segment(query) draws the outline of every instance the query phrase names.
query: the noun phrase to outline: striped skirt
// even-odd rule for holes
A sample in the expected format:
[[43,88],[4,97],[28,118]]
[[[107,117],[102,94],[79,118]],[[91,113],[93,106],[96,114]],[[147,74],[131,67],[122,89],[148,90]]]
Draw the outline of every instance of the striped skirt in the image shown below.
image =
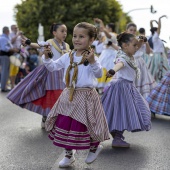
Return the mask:
[[102,97],[102,101],[104,110],[106,115],[107,123],[108,121],[109,131],[111,132],[116,130],[120,131],[124,131],[125,130],[133,132],[138,131],[146,131],[150,130],[151,126],[151,113],[147,103],[145,100],[138,91],[132,82],[122,79],[120,79],[116,81],[113,81],[109,88],[105,91]]
[[44,116],[47,116],[49,112],[57,100],[65,86],[63,82],[63,70],[56,71],[52,72],[49,72],[44,65],[41,65],[36,68],[30,73],[12,90],[8,93],[7,98],[15,104],[21,107],[40,114]]
[[169,69],[170,71],[170,66],[168,65],[168,61],[166,55],[164,54],[158,53],[154,53],[153,56],[150,56],[150,61],[148,63],[148,68],[150,71],[152,75],[157,82],[161,81],[161,80],[167,72]]
[[[73,96],[73,101],[69,101],[69,98],[70,90],[67,88],[63,90],[63,91],[59,98],[51,110],[47,117],[47,119],[45,123],[45,127],[47,131],[54,130],[55,132],[55,128],[56,122],[60,122],[60,120],[58,116],[59,114],[64,116],[69,117],[86,126],[88,133],[94,142],[95,141],[99,141],[101,142],[105,140],[109,139],[109,134],[108,127],[104,111],[101,102],[100,98],[96,90],[95,89],[85,88],[79,88],[75,89]],[[67,124],[67,119],[63,121],[61,121]],[[58,128],[63,129],[60,125]],[[63,130],[69,130],[64,128]]]
[[146,64],[148,64],[148,63],[150,60],[150,55],[146,54],[145,52],[141,57],[142,57]]
[[148,101],[150,108],[151,111],[157,114],[163,114],[170,115],[170,70],[164,77],[158,85],[154,88],[149,96],[148,96],[146,100]]
[[79,150],[84,149],[88,149],[93,146],[98,146],[100,142],[92,140],[88,132],[87,127],[83,124],[75,120],[68,116],[66,116],[59,114],[54,127],[50,132],[49,134],[49,138],[52,140],[54,145],[65,148],[66,149],[74,149]]
[[135,61],[137,65],[140,70],[140,76],[138,80],[136,77],[135,84],[135,85],[138,90],[142,96],[146,99],[146,98],[150,93],[152,89],[156,86],[156,82],[148,69],[146,64],[142,57],[138,57],[134,59],[136,60]]

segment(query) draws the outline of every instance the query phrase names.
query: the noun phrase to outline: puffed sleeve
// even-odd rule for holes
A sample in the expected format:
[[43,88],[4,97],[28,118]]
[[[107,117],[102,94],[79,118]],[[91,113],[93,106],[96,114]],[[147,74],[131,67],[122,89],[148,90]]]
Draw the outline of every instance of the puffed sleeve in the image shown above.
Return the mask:
[[45,59],[45,57],[43,54],[42,59],[42,60],[46,68],[51,72],[56,71],[54,70],[59,70],[63,68],[65,68],[66,59],[68,58],[68,54],[67,53],[62,56],[57,60],[55,60],[55,61],[49,58],[50,59]]
[[115,61],[115,64],[122,62],[124,66],[127,66],[127,61],[126,63],[125,59],[121,58],[117,58]]
[[96,62],[94,64],[90,64],[91,69],[93,73],[96,78],[101,78],[102,76],[102,68],[99,62],[98,63],[98,59],[99,58],[95,57]]

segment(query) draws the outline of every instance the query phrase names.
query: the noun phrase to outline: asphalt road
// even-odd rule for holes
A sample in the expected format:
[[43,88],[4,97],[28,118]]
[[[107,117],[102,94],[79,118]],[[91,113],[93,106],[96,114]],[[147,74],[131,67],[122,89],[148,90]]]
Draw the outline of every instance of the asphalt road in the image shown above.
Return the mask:
[[[58,163],[63,157],[63,149],[54,146],[48,138],[46,131],[41,129],[41,116],[37,114],[21,108],[13,104],[8,100],[6,98],[6,93],[0,93],[0,123],[1,127],[0,132],[0,170],[58,170]],[[162,116],[156,115],[156,118],[152,118],[152,129],[148,132],[139,132],[135,133],[125,132],[124,136],[131,145],[130,149],[112,149],[111,144],[112,140],[111,139],[103,143],[104,148],[95,162],[90,165],[85,164],[84,162],[87,152],[88,151],[77,151],[76,156],[75,154],[76,159],[75,163],[66,170],[170,170],[170,117],[166,116]]]

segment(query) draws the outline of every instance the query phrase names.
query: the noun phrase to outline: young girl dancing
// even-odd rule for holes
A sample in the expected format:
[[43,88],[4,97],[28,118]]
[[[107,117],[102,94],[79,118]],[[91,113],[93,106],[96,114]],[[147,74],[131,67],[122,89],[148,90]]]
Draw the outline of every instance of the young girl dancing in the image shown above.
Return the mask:
[[[143,35],[143,39],[139,39],[138,44],[138,49],[134,55],[134,58],[137,66],[140,70],[141,73],[139,78],[135,80],[135,83],[136,87],[144,98],[145,98],[149,95],[151,91],[156,85],[156,83],[149,70],[148,69],[146,64],[142,57],[144,52],[147,53],[145,52],[149,53],[150,50],[148,42],[144,42],[144,38],[145,38]],[[137,25],[133,23],[129,23],[126,28],[126,32],[136,35]],[[146,45],[146,48],[144,48],[145,47]],[[143,51],[143,47],[144,49]]]
[[108,78],[106,82],[106,75],[107,71],[114,67],[114,62],[116,55],[117,51],[112,47],[112,43],[113,44],[117,45],[116,33],[114,32],[115,30],[115,24],[111,23],[107,24],[105,28],[103,21],[101,19],[97,18],[96,18],[93,20],[99,24],[100,31],[105,34],[104,48],[99,57],[99,61],[102,67],[103,71],[103,75],[102,77],[98,79],[98,82],[96,86],[98,90],[99,94],[101,94],[103,93],[103,89],[111,83],[109,82],[113,79],[112,78]]
[[139,131],[150,130],[151,126],[151,115],[150,110],[146,101],[141,95],[135,86],[134,83],[136,76],[139,78],[140,72],[136,65],[134,61],[133,54],[137,51],[138,47],[137,48],[138,41],[135,37],[135,35],[125,32],[118,35],[117,40],[118,38],[118,44],[121,48],[117,54],[114,68],[108,71],[107,77],[112,77],[117,71],[117,80],[112,82],[110,86],[104,93],[102,97],[102,101],[107,120],[109,128],[111,134],[114,139],[112,143],[112,147],[130,147],[130,144],[124,141],[123,133],[125,130],[133,132]]
[[[161,23],[162,18],[166,17],[168,16],[164,15],[160,17],[159,17],[158,21],[154,20],[151,20],[150,23],[151,29],[150,29],[152,36],[150,37],[152,41],[151,42],[153,50],[153,55],[150,60],[148,64],[148,67],[155,80],[158,82],[160,82],[163,77],[170,69],[165,51],[165,48],[163,43],[161,39],[159,38],[161,31],[162,24]],[[158,25],[158,27],[153,27],[153,22],[156,22]]]
[[45,125],[48,132],[50,130],[49,137],[53,142],[54,145],[65,148],[65,156],[59,163],[59,167],[67,167],[72,164],[75,160],[73,149],[79,150],[86,149],[90,149],[85,162],[88,163],[92,163],[97,157],[103,146],[98,144],[105,140],[109,139],[108,125],[107,124],[103,108],[98,94],[94,87],[95,85],[96,78],[100,78],[102,75],[102,70],[101,66],[95,57],[93,51],[88,50],[92,43],[95,39],[97,35],[97,31],[96,27],[91,24],[84,22],[78,24],[74,27],[72,40],[75,50],[65,54],[56,61],[50,60],[47,54],[49,52],[47,48],[45,51],[45,57],[43,54],[43,60],[44,64],[49,71],[59,70],[64,68],[64,75],[65,79],[66,87],[61,94],[59,98],[48,115]]
[[[46,117],[54,104],[60,95],[62,91],[65,87],[65,85],[63,82],[63,76],[64,72],[62,69],[54,72],[49,72],[44,65],[41,65],[36,68],[15,87],[7,96],[7,98],[13,102],[15,104],[21,107],[40,114],[43,116],[41,125],[44,129]],[[63,24],[59,24],[53,23],[50,29],[50,33],[53,34],[54,38],[47,41],[51,44],[51,50],[53,54],[53,56],[52,60],[56,60],[61,57],[64,53],[69,51],[70,49],[68,44],[64,42],[65,39],[67,35],[67,27]],[[32,43],[29,45],[36,48],[41,47],[36,43]]]

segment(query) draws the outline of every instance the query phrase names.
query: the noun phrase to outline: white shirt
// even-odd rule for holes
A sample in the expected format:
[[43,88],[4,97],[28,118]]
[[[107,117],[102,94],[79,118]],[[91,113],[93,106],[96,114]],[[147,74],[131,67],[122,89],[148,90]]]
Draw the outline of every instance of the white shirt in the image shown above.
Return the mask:
[[111,37],[110,39],[108,38],[107,37],[105,41],[104,44],[108,44],[109,40],[110,41],[115,44],[117,44],[116,34],[112,32],[108,33],[112,36]]
[[55,46],[51,46],[51,50],[53,54],[53,58],[52,58],[54,61],[60,58],[61,57],[61,53],[57,50],[53,47]]
[[[16,42],[12,43],[13,47],[16,48],[20,49],[21,41],[21,36],[18,36],[15,41]],[[9,36],[10,38],[11,41],[15,36],[16,38],[16,35],[13,31],[12,34],[11,32]]]
[[91,44],[95,46],[95,51],[97,54],[101,54],[102,50],[103,52],[104,46],[103,42],[98,43],[100,42],[97,40],[96,40]]
[[134,56],[134,58],[142,57],[142,55],[146,53],[146,44],[143,44],[140,48],[140,50],[139,48],[133,56]]
[[[88,87],[92,88],[96,86],[97,81],[96,78],[98,78],[102,77],[102,68],[96,56],[96,62],[93,64],[89,64],[88,66],[84,66],[84,64],[78,65],[78,72],[77,81],[75,86],[78,87]],[[65,78],[67,69],[70,64],[70,60],[69,53],[67,53],[65,54],[55,61],[54,61],[51,59],[45,59],[45,57],[43,54],[42,59],[44,64],[48,70],[52,72],[52,71],[59,70],[63,68],[64,68],[64,76],[63,80],[65,84]],[[76,51],[73,55],[74,57],[73,61],[77,63],[81,62],[82,56],[76,57]],[[74,68],[70,72],[70,80],[72,77]]]
[[156,53],[163,53],[164,51],[164,46],[162,41],[159,37],[158,33],[156,32],[155,32],[152,38],[153,44],[153,52]]
[[133,81],[134,82],[136,78],[136,71],[131,67],[129,65],[125,60],[126,59],[121,58],[117,58],[116,60],[116,64],[120,62],[122,62],[124,65],[125,66],[116,73],[117,78],[120,78],[125,79],[131,81]]

